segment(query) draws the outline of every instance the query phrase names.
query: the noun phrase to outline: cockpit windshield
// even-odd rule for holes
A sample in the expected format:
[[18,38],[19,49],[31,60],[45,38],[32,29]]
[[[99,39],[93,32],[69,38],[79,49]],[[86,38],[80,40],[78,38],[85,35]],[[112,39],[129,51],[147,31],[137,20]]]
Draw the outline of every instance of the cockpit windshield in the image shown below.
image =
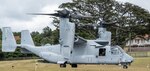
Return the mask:
[[119,49],[115,47],[114,49],[112,46],[111,50],[111,54],[114,55],[118,55],[119,53]]
[[118,55],[119,53],[123,53],[124,52],[121,47],[117,46],[112,46],[111,49],[111,54],[114,55]]

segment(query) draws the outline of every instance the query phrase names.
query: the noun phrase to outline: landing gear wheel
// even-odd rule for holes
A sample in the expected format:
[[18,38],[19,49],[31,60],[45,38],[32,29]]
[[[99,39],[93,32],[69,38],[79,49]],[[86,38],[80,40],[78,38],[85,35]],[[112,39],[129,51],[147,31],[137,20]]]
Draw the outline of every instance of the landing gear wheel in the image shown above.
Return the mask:
[[77,64],[71,64],[72,69],[73,68],[77,68]]
[[127,69],[129,67],[127,65],[123,65],[123,69]]
[[61,69],[62,68],[66,68],[66,64],[60,64]]

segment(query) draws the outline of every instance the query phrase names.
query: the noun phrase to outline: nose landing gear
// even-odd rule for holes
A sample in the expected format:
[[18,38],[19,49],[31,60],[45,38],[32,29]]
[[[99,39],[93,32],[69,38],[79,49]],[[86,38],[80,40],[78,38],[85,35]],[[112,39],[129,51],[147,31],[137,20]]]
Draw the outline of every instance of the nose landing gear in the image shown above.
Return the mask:
[[121,65],[123,69],[128,69],[128,65],[130,65],[130,63],[124,63],[126,62],[119,64]]
[[71,64],[72,69],[73,68],[77,68],[77,64]]
[[123,69],[127,69],[128,67],[128,65],[123,65]]

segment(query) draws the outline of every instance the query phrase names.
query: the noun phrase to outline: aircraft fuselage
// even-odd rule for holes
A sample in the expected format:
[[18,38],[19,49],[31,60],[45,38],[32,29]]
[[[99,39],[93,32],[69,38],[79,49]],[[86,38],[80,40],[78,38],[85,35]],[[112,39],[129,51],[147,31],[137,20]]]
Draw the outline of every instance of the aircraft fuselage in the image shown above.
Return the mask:
[[[48,46],[37,47],[33,46],[34,47],[29,46],[25,46],[25,49],[30,50],[28,51],[32,52],[42,58],[52,63],[58,63],[58,64],[64,61],[65,62],[69,64],[122,64],[127,63],[127,64],[132,62],[133,60],[133,58],[126,53],[118,46],[108,46],[110,45],[102,46],[98,46],[98,44],[94,41],[96,40],[88,40],[87,43],[83,44],[81,44],[74,46],[73,51],[70,52],[70,57],[66,57],[62,55],[61,50],[61,49],[60,45]],[[95,43],[95,45],[92,44]]]

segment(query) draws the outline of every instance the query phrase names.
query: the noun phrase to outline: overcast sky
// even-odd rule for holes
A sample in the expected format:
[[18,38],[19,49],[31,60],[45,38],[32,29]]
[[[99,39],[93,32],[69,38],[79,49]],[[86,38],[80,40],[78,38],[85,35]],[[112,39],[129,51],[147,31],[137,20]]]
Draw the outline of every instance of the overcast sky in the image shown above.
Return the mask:
[[[20,32],[21,30],[25,30],[27,29],[31,31],[39,31],[41,32],[44,27],[48,26],[53,29],[55,28],[51,23],[52,19],[49,18],[49,16],[33,16],[25,14],[27,13],[35,13],[39,12],[46,13],[53,13],[55,9],[56,10],[57,10],[59,5],[62,3],[69,2],[71,2],[71,0],[0,0],[0,28],[3,27],[11,27],[13,31]],[[124,2],[130,2],[137,5],[141,6],[141,7],[146,9],[150,11],[150,5],[147,3],[150,3],[150,0],[119,0],[117,1]]]
[[150,0],[118,0],[116,1],[123,2],[130,2],[131,3],[139,6],[146,9],[146,10],[150,11]]

